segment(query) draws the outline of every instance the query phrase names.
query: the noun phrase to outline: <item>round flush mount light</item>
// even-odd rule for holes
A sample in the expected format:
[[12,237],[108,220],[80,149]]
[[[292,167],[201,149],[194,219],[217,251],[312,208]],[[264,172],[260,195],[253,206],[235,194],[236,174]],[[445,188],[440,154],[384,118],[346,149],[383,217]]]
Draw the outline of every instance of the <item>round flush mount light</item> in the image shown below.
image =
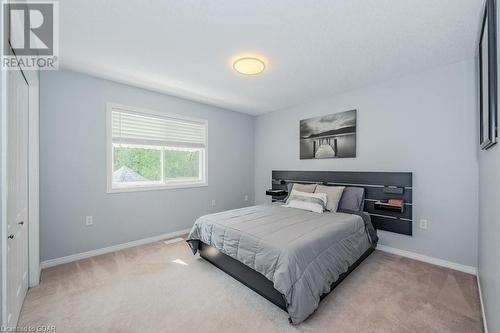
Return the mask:
[[238,58],[233,62],[233,66],[234,70],[241,74],[248,75],[256,75],[261,73],[265,70],[266,66],[264,61],[256,57],[245,56],[247,57],[242,57]]

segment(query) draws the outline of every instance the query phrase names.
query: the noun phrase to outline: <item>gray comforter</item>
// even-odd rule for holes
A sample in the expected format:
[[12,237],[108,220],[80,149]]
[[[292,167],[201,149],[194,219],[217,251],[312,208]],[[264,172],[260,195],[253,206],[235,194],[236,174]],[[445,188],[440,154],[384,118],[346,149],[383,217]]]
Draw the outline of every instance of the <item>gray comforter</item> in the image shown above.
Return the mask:
[[200,241],[215,247],[224,253],[257,271],[273,282],[274,288],[284,295],[291,321],[295,324],[302,322],[318,307],[321,295],[330,291],[331,284],[354,263],[360,258],[365,251],[376,244],[377,237],[367,214],[351,212],[347,213],[333,213],[327,212],[320,214],[274,204],[255,206],[202,216],[195,223],[187,240],[195,254],[198,249]]

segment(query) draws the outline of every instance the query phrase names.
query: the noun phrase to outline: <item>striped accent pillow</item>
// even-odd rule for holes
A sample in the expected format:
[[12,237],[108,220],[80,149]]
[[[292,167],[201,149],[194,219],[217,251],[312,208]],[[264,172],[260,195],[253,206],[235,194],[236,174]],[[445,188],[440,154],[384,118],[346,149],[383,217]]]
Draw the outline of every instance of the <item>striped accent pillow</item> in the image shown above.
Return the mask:
[[292,191],[290,194],[284,207],[295,208],[319,213],[323,213],[325,209],[327,201],[327,195],[324,193],[310,193],[297,191],[292,189]]

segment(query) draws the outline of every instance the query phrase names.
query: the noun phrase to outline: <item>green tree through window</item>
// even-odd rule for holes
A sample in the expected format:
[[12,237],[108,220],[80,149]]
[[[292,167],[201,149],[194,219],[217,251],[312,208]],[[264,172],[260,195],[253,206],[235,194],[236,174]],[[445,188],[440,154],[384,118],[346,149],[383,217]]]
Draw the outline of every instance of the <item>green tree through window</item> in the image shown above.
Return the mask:
[[165,153],[165,160],[164,164],[165,168],[165,176],[167,179],[184,178],[199,178],[200,150],[175,150],[166,148]]
[[114,147],[113,172],[119,169],[123,166],[125,166],[136,172],[148,180],[153,181],[157,181],[161,180],[161,150],[156,149],[121,147],[117,146]]

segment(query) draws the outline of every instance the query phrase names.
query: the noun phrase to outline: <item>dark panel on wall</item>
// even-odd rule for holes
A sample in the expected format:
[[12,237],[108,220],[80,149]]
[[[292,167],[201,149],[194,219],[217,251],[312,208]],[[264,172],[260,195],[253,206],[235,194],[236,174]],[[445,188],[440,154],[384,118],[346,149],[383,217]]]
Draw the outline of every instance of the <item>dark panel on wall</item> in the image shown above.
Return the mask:
[[[412,235],[412,191],[412,179],[413,177],[411,172],[372,172],[318,171],[272,171],[272,189],[287,189],[287,183],[315,183],[329,185],[364,187],[365,191],[365,200],[364,211],[370,214],[375,228],[382,230],[408,235]],[[405,204],[401,210],[393,209],[389,210],[378,203],[389,199],[403,199]],[[273,197],[273,200],[281,200],[286,197]]]
[[397,186],[412,187],[412,173],[404,172],[348,172],[326,171],[272,171],[272,179],[291,180],[299,180],[307,182],[324,182],[341,183],[365,185],[392,186]]
[[[388,215],[399,218],[412,219],[412,205],[408,204],[406,204],[405,203],[403,212],[390,212],[383,210],[376,209],[374,206],[376,201],[366,200],[365,199],[364,210],[365,211],[371,214]],[[391,214],[386,214],[389,213]]]
[[409,188],[405,188],[403,194],[401,195],[396,195],[388,193],[383,192],[384,188],[382,187],[365,187],[365,195],[366,199],[379,200],[384,200],[397,197],[402,199],[407,203],[412,203],[412,189]]
[[401,220],[399,219],[394,219],[386,217],[371,215],[372,223],[376,229],[388,231],[408,235],[412,235],[412,221]]

